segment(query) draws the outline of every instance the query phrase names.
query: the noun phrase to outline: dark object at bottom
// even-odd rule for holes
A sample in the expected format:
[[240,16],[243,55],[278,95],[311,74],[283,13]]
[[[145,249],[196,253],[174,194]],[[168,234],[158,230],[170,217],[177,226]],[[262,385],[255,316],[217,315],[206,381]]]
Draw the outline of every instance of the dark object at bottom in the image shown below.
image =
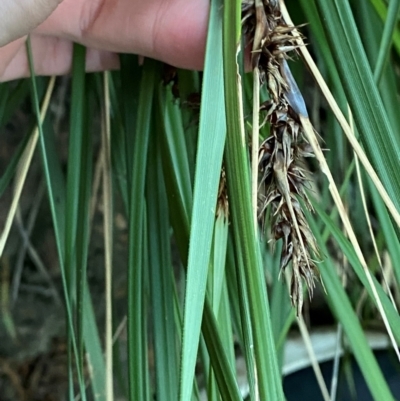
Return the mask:
[[[306,400],[319,401],[323,401],[322,395],[311,367],[287,376],[284,380],[284,391],[287,401],[301,401]],[[348,362],[341,361],[341,367],[339,371],[338,383],[336,401],[350,401],[354,400],[361,401],[373,401],[373,398],[358,366],[353,358],[348,363],[351,363],[351,379],[354,383],[349,385],[346,372],[343,368],[343,364]],[[386,351],[374,352],[379,365],[389,386],[394,398],[400,399],[400,366],[393,353]],[[329,361],[320,364],[321,370],[329,391],[330,389],[333,365],[333,361]]]

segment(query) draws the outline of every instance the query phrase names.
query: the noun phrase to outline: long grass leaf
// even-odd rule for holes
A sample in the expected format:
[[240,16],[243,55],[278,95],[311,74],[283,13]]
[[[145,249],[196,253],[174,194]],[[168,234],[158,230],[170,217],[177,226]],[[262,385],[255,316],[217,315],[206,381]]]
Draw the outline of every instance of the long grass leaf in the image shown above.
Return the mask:
[[155,135],[150,141],[147,181],[146,182],[146,194],[148,209],[148,225],[150,269],[151,276],[150,285],[152,304],[152,313],[155,363],[155,377],[157,400],[162,401],[176,400],[178,396],[179,370],[178,350],[176,341],[177,331],[175,325],[173,303],[174,305],[173,271],[170,247],[168,209],[168,203],[162,171],[161,156],[161,151],[157,143],[157,139]]
[[189,399],[192,392],[195,366],[200,335],[201,321],[198,317],[201,315],[204,303],[206,288],[208,267],[210,260],[213,228],[216,210],[218,187],[221,171],[226,129],[225,125],[222,62],[222,21],[219,1],[215,0],[211,4],[210,19],[206,51],[199,130],[193,201],[193,209],[188,260],[188,266],[185,295],[181,368],[180,394],[179,399],[183,401]]
[[85,81],[85,59],[86,51],[85,47],[76,44],[74,47],[72,68],[73,72],[71,100],[70,126],[66,196],[65,265],[71,301],[76,310],[76,329],[78,352],[77,361],[82,371],[84,364],[83,307],[86,278],[86,272],[89,237],[89,204],[91,183],[92,148],[90,131],[88,123],[89,110],[87,106],[87,95]]
[[183,201],[183,206],[188,209],[184,213],[190,216],[192,208],[192,185],[188,158],[187,151],[185,133],[183,128],[181,112],[179,106],[175,101],[171,89],[168,87],[164,89],[160,83],[159,98],[159,104],[162,112],[165,134],[162,139],[165,143],[165,147],[170,153],[170,160],[173,170],[179,170],[180,174],[176,179],[176,183],[179,196]]
[[244,274],[243,259],[241,250],[238,247],[235,251],[236,258],[235,268],[236,266],[236,272],[235,276],[237,280],[236,286],[237,288],[237,294],[239,307],[240,329],[240,334],[242,339],[242,343],[246,364],[249,387],[249,395],[250,401],[257,400],[259,392],[257,386],[257,373],[255,356],[254,343],[253,328],[251,323],[250,306],[249,297],[246,288],[246,279]]
[[227,125],[227,138],[225,159],[226,163],[227,181],[234,235],[235,247],[241,247],[246,280],[246,288],[249,298],[252,327],[253,331],[259,393],[261,399],[284,400],[272,331],[270,324],[270,315],[259,246],[252,217],[249,175],[246,140],[244,135],[243,116],[241,104],[241,89],[236,58],[238,47],[240,43],[240,19],[241,1],[224,1],[224,79]]
[[[170,113],[167,113],[165,104],[166,100],[172,101],[172,95],[164,92],[170,90],[160,85],[158,93],[159,128],[163,133],[160,140],[160,145],[162,148],[162,157],[164,173],[164,178],[167,192],[170,220],[174,233],[175,238],[182,262],[186,265],[188,252],[188,243],[190,220],[190,216],[192,205],[192,188],[188,187],[184,183],[188,178],[188,171],[184,169],[188,162],[182,158],[181,164],[175,155],[178,149],[184,149],[185,141],[181,134],[181,130],[175,131],[171,131],[171,125],[164,120],[171,117]],[[187,189],[187,193],[183,192],[183,188]],[[186,153],[185,149],[181,152]],[[165,123],[161,125],[160,121]]]
[[[371,3],[374,7],[376,12],[382,21],[386,21],[387,20],[388,8],[386,3],[382,0],[370,0]],[[396,29],[394,32],[393,39],[393,43],[396,50],[399,55],[400,53],[400,30]],[[398,15],[397,18],[398,20]]]
[[86,282],[84,294],[83,313],[85,317],[83,324],[83,332],[85,343],[85,347],[87,354],[90,382],[92,386],[92,391],[96,401],[106,401],[105,385],[106,381],[106,372],[101,342],[98,331],[97,324],[89,287]]
[[219,332],[218,330],[218,325],[215,317],[213,313],[211,305],[206,298],[205,304],[204,315],[202,322],[202,331],[204,336],[207,340],[207,348],[218,385],[222,400],[227,401],[241,401],[242,399],[239,391],[237,382],[233,374],[233,370],[224,350],[225,348],[220,335],[214,335]]
[[390,48],[392,43],[392,39],[394,32],[396,28],[400,6],[400,0],[391,0],[389,3],[387,19],[385,20],[385,24],[379,48],[379,52],[376,64],[374,71],[374,80],[378,85],[383,74],[385,64],[388,57]]
[[385,242],[393,263],[393,269],[398,283],[400,283],[400,265],[394,261],[400,261],[400,244],[395,233],[392,222],[384,205],[376,189],[368,179],[368,185],[375,211],[377,215],[382,230],[385,238]]
[[139,65],[139,58],[135,55],[122,54],[120,57],[121,67],[120,75],[121,77],[121,105],[123,112],[124,131],[122,132],[124,135],[123,142],[125,146],[121,150],[125,152],[125,157],[119,160],[125,160],[125,175],[129,188],[132,179],[131,175],[132,167],[129,163],[132,163],[133,158],[132,156],[134,140],[134,135],[131,134],[135,131],[137,125],[139,94],[139,85],[135,85],[135,83],[140,82],[142,69]]
[[[230,308],[227,297],[227,292],[225,276],[225,264],[227,247],[228,231],[228,220],[225,214],[224,205],[218,198],[217,217],[215,221],[212,248],[212,252],[207,281],[207,293],[211,302],[214,314],[218,318],[220,335],[224,343],[227,354],[230,358],[230,362],[233,368],[234,362],[232,328],[229,310]],[[220,399],[216,380],[211,366],[208,367],[208,399],[211,401],[216,401]]]
[[151,121],[152,108],[156,77],[157,63],[147,58],[144,65],[139,95],[139,104],[137,124],[135,133],[131,133],[135,138],[131,164],[132,168],[131,174],[132,180],[129,201],[129,246],[128,301],[128,353],[129,361],[128,365],[129,383],[129,399],[133,401],[146,400],[147,387],[146,382],[147,373],[146,368],[146,345],[144,341],[145,330],[143,318],[143,309],[145,290],[143,285],[144,273],[144,256],[143,252],[144,242],[144,194],[146,170]]

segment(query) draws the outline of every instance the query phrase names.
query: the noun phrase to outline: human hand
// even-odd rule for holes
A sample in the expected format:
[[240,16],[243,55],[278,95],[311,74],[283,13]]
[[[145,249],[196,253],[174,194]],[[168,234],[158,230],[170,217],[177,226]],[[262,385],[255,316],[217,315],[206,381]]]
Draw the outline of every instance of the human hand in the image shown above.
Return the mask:
[[79,42],[88,47],[86,65],[88,71],[118,68],[119,64],[117,53],[122,52],[137,54],[158,59],[182,68],[201,69],[203,64],[209,4],[208,0],[38,0],[0,0],[0,54],[0,80],[8,80],[30,75],[25,47],[26,34],[31,33],[31,40],[34,57],[35,70],[38,75],[57,75],[67,73],[70,69],[72,58],[72,42]]

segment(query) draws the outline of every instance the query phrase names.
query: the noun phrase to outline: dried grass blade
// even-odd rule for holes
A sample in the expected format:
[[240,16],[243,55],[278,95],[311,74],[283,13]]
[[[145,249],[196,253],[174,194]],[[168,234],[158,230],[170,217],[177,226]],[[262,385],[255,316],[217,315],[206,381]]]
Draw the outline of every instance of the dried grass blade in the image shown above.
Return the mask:
[[[16,213],[23,188],[31,163],[39,136],[39,128],[35,127],[33,134],[29,140],[23,153],[22,153],[16,174],[16,181],[14,189],[13,199],[7,217],[5,225],[0,237],[0,258],[3,253],[6,242]],[[43,122],[49,105],[55,82],[55,78],[54,76],[50,79],[40,113],[41,122]]]
[[105,388],[107,401],[113,401],[114,397],[113,388],[113,341],[112,288],[112,266],[113,232],[113,224],[112,185],[111,166],[110,133],[111,129],[110,124],[110,108],[109,79],[108,72],[103,72],[104,98],[104,114],[102,132],[103,183],[103,204],[104,216],[103,220],[104,238],[105,264],[105,284],[106,312],[105,316],[106,320],[105,329],[105,350],[106,372],[106,379]]

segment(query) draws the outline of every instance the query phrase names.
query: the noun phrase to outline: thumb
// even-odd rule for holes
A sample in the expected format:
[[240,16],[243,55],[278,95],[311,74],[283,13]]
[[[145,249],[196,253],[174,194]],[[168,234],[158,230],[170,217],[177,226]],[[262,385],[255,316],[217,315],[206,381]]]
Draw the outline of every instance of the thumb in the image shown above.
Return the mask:
[[0,47],[28,33],[47,18],[62,0],[0,0]]

